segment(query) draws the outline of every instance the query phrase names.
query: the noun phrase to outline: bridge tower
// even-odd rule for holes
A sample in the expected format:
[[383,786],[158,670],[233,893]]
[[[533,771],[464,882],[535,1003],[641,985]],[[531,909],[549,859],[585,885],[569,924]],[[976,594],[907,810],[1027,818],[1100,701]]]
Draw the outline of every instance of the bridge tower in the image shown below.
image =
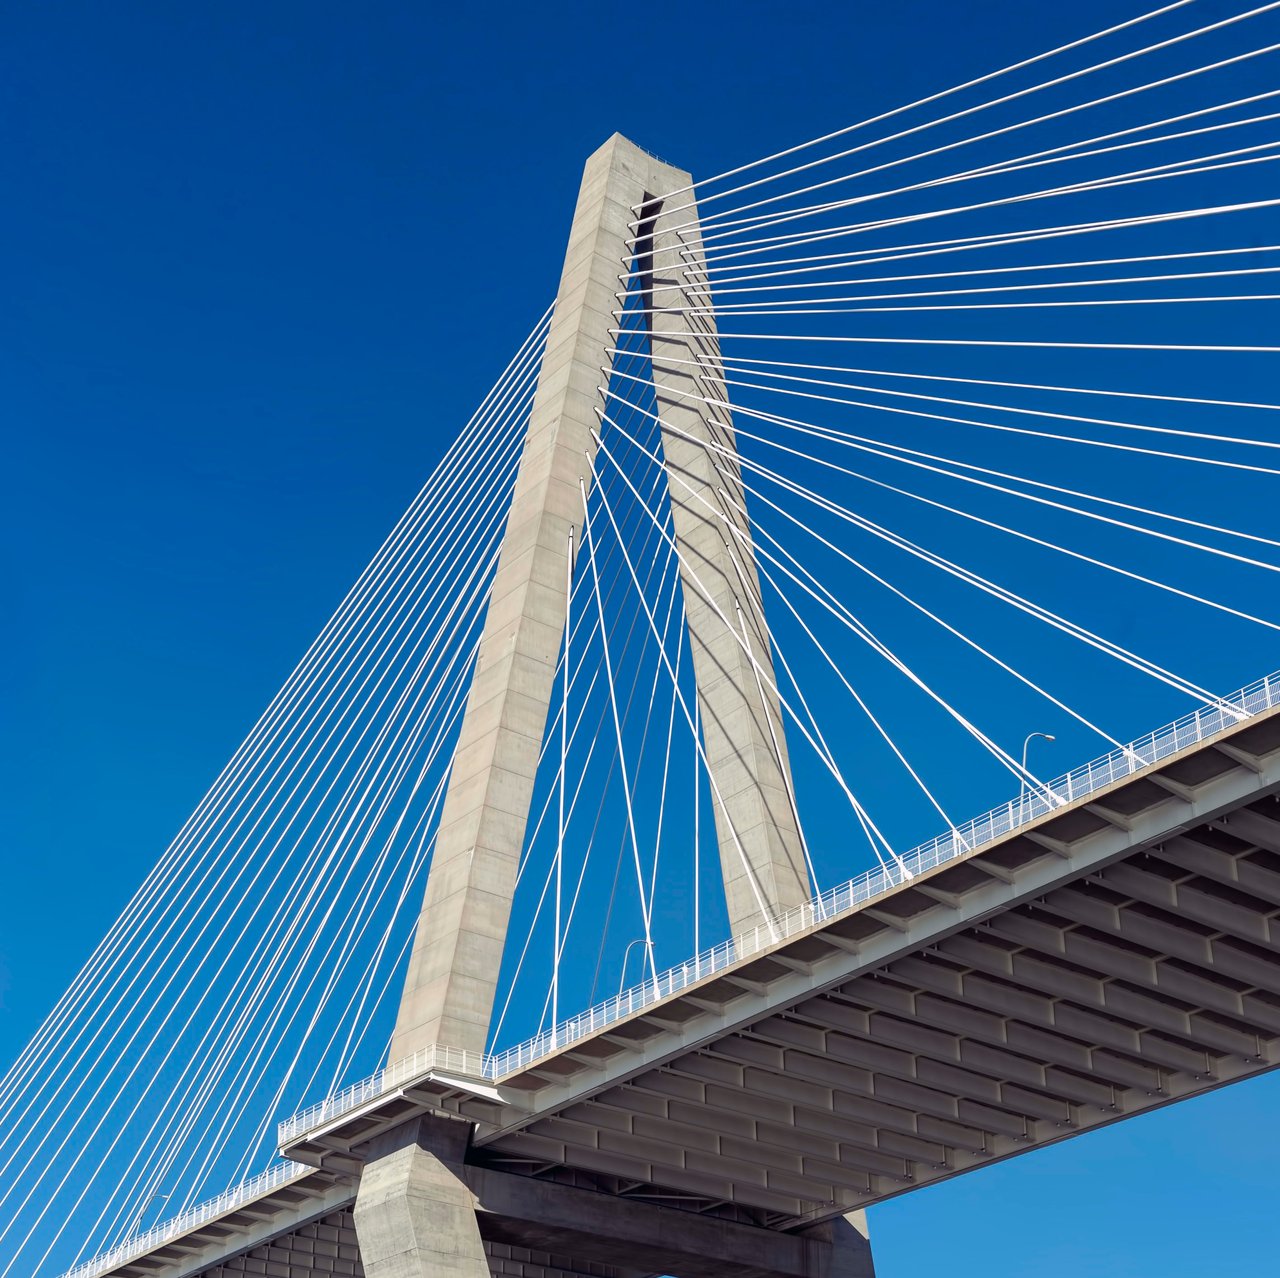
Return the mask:
[[[811,896],[766,627],[730,414],[705,404],[727,402],[691,177],[615,134],[587,161],[454,761],[390,1053],[392,1063],[437,1044],[481,1055],[485,1049],[518,866],[566,620],[565,584],[583,515],[581,483],[589,484],[603,405],[598,387],[607,374],[619,316],[619,291],[633,270],[640,275],[682,588],[708,767],[718,798],[714,817],[732,931],[762,924]],[[354,1213],[368,1278],[487,1278],[490,1272],[478,1218],[491,1223],[502,1211],[476,1201],[475,1178],[467,1179],[469,1125],[445,1118],[416,1120],[372,1142]],[[584,1272],[626,1275],[647,1272],[635,1259],[636,1234],[686,1232],[689,1278],[762,1273],[740,1226],[599,1195],[595,1219],[557,1230],[556,1184],[522,1179],[515,1188],[541,1201],[516,1213],[542,1252],[580,1257]],[[817,1227],[805,1243],[804,1274],[852,1277],[872,1272],[861,1213]],[[732,546],[723,537],[726,517],[737,529]]]

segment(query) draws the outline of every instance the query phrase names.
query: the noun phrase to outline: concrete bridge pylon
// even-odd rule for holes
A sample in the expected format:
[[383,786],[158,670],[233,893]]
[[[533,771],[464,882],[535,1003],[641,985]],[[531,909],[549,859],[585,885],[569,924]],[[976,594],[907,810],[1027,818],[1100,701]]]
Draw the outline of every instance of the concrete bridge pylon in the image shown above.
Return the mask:
[[[462,722],[390,1054],[392,1063],[437,1044],[480,1056],[485,1050],[518,867],[566,622],[567,589],[604,408],[599,388],[617,338],[620,290],[634,269],[640,276],[680,574],[731,929],[735,935],[805,902],[811,894],[733,430],[727,399],[691,177],[615,134],[586,163],[465,713]],[[778,1235],[727,1219],[715,1220],[541,1181],[487,1176],[469,1165],[467,1123],[421,1119],[385,1135],[369,1149],[354,1212],[363,1265],[368,1278],[488,1278],[485,1243],[533,1241],[547,1253],[584,1257],[582,1272],[639,1275],[677,1262],[688,1278],[723,1275],[864,1278],[872,1269],[861,1212],[800,1235]],[[496,1208],[490,1199],[516,1192],[522,1203]]]

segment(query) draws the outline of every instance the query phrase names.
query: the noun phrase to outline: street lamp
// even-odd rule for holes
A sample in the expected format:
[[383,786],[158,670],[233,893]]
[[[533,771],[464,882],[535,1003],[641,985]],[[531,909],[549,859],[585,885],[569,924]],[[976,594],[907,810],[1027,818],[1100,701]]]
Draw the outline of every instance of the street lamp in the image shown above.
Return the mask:
[[129,1241],[137,1232],[147,1211],[153,1204],[166,1202],[171,1196],[170,1194],[152,1194],[143,1204],[123,1241]]
[[621,972],[618,993],[620,997],[625,985],[625,979],[629,957],[632,950],[638,944],[648,947],[652,947],[652,941],[642,937],[631,941],[624,952],[624,959]]
[[1021,785],[1020,794],[1020,800],[1025,799],[1027,791],[1027,767],[1028,749],[1031,741],[1038,738],[1051,742],[1056,740],[1054,735],[1042,732],[1031,732],[1025,739],[1022,747],[1020,781]]

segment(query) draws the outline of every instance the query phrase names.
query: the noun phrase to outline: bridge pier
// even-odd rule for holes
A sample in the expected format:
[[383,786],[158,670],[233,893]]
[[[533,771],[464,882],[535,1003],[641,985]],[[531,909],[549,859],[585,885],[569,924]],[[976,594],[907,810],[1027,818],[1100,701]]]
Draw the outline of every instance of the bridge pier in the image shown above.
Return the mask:
[[490,1278],[490,1268],[477,1225],[472,1196],[463,1179],[462,1165],[470,1132],[464,1123],[421,1121],[401,1126],[374,1141],[361,1176],[354,1213],[361,1258],[366,1278],[435,1278],[453,1274],[460,1278]]
[[660,1206],[565,1182],[537,1179],[483,1166],[469,1157],[469,1124],[449,1119],[417,1118],[370,1143],[353,1214],[365,1278],[489,1278],[494,1253],[565,1257],[555,1268],[562,1274],[636,1278],[660,1273],[682,1278],[875,1278],[863,1212],[858,1212],[796,1232],[782,1233],[728,1219]]
[[857,1210],[814,1227],[804,1236],[830,1249],[824,1260],[826,1267],[820,1270],[825,1278],[874,1278],[874,1262],[865,1210]]

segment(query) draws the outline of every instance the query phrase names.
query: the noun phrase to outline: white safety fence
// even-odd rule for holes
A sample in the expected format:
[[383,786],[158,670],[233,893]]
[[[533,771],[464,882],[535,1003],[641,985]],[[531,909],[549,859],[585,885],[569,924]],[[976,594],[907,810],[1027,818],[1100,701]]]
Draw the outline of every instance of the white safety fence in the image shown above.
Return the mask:
[[375,1074],[358,1082],[314,1105],[293,1115],[278,1127],[278,1141],[281,1146],[297,1135],[351,1111],[367,1101],[376,1098],[434,1070],[441,1070],[470,1077],[485,1077],[489,1059],[464,1050],[440,1045],[432,1045],[381,1069]]
[[126,1239],[112,1249],[96,1256],[64,1274],[61,1278],[95,1278],[132,1258],[141,1256],[206,1222],[225,1215],[261,1197],[271,1190],[310,1174],[315,1169],[289,1161],[282,1161],[274,1164],[264,1172],[142,1233]]

